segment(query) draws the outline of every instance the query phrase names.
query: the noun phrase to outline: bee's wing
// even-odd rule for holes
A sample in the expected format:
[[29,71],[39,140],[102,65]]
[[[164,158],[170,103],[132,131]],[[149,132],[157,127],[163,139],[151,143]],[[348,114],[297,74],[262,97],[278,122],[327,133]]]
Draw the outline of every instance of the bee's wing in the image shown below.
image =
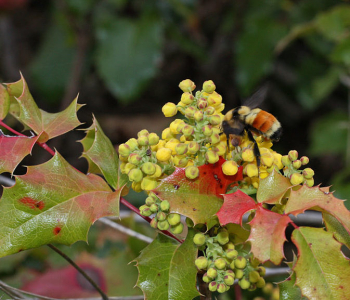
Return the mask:
[[260,88],[251,96],[243,101],[242,105],[247,106],[252,109],[258,107],[263,102],[266,97],[268,89],[268,85],[266,84]]

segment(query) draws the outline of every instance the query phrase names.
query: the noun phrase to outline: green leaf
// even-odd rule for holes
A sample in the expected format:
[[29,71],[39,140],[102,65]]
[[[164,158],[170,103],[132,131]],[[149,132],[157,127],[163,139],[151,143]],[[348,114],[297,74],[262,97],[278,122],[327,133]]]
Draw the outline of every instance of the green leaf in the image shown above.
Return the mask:
[[2,120],[5,118],[9,111],[10,105],[10,98],[9,94],[7,90],[4,86],[0,84],[0,120]]
[[155,240],[141,252],[140,256],[136,260],[139,273],[139,278],[137,284],[142,290],[146,299],[151,300],[161,300],[165,299],[172,300],[190,300],[200,295],[196,288],[196,278],[197,270],[194,263],[198,251],[193,242],[194,231],[190,229],[184,243],[180,245],[173,240],[166,236],[159,234]]
[[106,182],[98,176],[93,174],[86,175],[76,170],[64,160],[57,152],[54,157],[44,164],[29,167],[26,175],[16,176],[16,184],[10,188],[5,188],[0,203],[0,247],[0,257],[15,253],[24,250],[55,242],[68,245],[80,240],[86,241],[89,228],[97,219],[106,216],[119,215],[119,206],[120,190],[112,193]]
[[295,285],[296,277],[295,273],[293,272],[290,277],[289,277],[278,285],[280,294],[278,295],[280,296],[279,300],[307,300],[307,298],[303,297],[302,296],[301,291],[299,287]]
[[83,145],[84,151],[82,156],[88,160],[89,164],[89,172],[103,175],[108,183],[115,189],[121,188],[128,182],[127,175],[121,175],[119,168],[119,160],[118,155],[116,151],[111,142],[105,134],[97,121],[94,116],[93,123],[86,131],[86,137],[80,141]]
[[296,283],[300,288],[303,295],[310,299],[344,300],[349,299],[350,291],[350,285],[348,284],[350,280],[350,273],[349,260],[345,258],[341,251],[341,244],[333,239],[333,234],[325,231],[321,228],[300,227],[292,232],[292,240],[298,249],[298,259],[294,269],[296,276]]
[[326,99],[332,91],[336,88],[339,83],[339,78],[340,72],[338,68],[332,67],[334,68],[330,68],[326,74],[322,75],[314,80],[313,79],[312,86],[312,93],[314,101],[312,103],[312,108],[316,108],[322,101],[322,100]]
[[326,226],[328,232],[333,232],[334,236],[337,240],[345,245],[350,249],[350,235],[345,229],[341,223],[333,216],[329,213],[323,212],[323,220]]
[[36,142],[39,137],[8,136],[2,134],[0,129],[0,173],[6,172],[13,173],[18,164],[22,161],[24,157],[31,153],[31,151]]
[[342,64],[349,68],[350,64],[350,38],[346,38],[338,43],[331,54],[331,58],[334,62]]
[[146,83],[156,74],[157,64],[161,54],[161,37],[162,29],[161,22],[157,19],[150,16],[146,16],[139,19],[124,19],[120,18],[111,20],[107,25],[98,23],[96,33],[98,41],[95,58],[96,60],[97,70],[110,92],[123,102],[127,102],[138,96],[144,88]]

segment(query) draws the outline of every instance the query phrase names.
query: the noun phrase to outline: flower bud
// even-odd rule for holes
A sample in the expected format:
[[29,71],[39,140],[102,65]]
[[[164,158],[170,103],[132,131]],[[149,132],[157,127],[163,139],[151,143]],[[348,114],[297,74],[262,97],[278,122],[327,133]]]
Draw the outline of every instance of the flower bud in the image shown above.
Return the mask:
[[213,126],[221,124],[221,117],[218,115],[214,115],[210,116],[209,120],[210,124],[215,125]]
[[181,221],[181,216],[177,213],[172,213],[168,215],[167,219],[170,225],[173,226],[174,226],[180,223]]
[[254,177],[259,175],[257,174],[259,174],[257,165],[253,163],[250,163],[246,165],[246,173],[248,176],[249,177]]
[[266,283],[264,278],[260,277],[256,283],[256,287],[258,288],[262,288],[264,287]]
[[306,156],[302,156],[300,159],[300,160],[303,166],[304,165],[305,165],[309,163],[309,158]]
[[169,223],[165,220],[161,221],[158,221],[157,228],[162,231],[170,229],[169,228]]
[[147,206],[151,206],[151,205],[156,203],[156,200],[152,197],[147,197],[145,200],[145,202]]
[[192,103],[194,99],[194,96],[189,92],[184,92],[181,97],[181,100],[180,101],[186,105],[188,105]]
[[313,178],[314,174],[314,173],[313,169],[309,168],[305,168],[302,173],[303,174],[305,179],[309,179]]
[[135,168],[129,171],[128,175],[130,181],[138,182],[142,181],[143,177],[142,171],[140,169],[136,168]]
[[219,159],[219,155],[214,151],[212,150],[208,150],[205,155],[205,157],[207,161],[208,162],[212,164],[216,163]]
[[150,209],[147,205],[142,205],[141,207],[140,205],[139,211],[140,209],[140,214],[144,216],[148,216],[152,215],[153,212]]
[[249,273],[249,280],[251,283],[255,283],[259,280],[260,276],[258,272],[256,271],[252,271],[250,272]]
[[[241,269],[235,269],[235,277],[236,279],[240,279],[243,278],[244,274],[244,271]],[[233,261],[230,266],[234,263]]]
[[197,107],[202,110],[206,108],[208,105],[208,101],[206,99],[202,98],[200,98],[197,103]]
[[136,165],[139,165],[141,163],[142,159],[142,158],[139,154],[135,153],[131,153],[128,158],[129,163]]
[[138,137],[145,136],[147,137],[149,134],[148,130],[144,129],[140,131],[137,133],[137,135]]
[[182,129],[182,134],[187,137],[188,136],[190,136],[194,134],[194,128],[190,125],[185,125]]
[[213,81],[211,80],[207,80],[209,81],[205,81],[203,84],[203,91],[209,94],[210,94],[215,91],[216,86],[215,85]]
[[221,258],[217,258],[214,262],[215,267],[220,270],[224,269],[226,267],[226,263],[225,259]]
[[296,160],[292,162],[292,164],[295,169],[299,169],[300,168],[302,164],[300,160]]
[[141,169],[145,174],[149,175],[153,175],[155,173],[156,169],[155,164],[154,164],[150,162],[146,162],[141,165]]
[[158,221],[162,221],[166,220],[167,215],[163,211],[159,211],[156,216],[157,216]]
[[172,150],[167,148],[162,148],[157,151],[156,156],[157,160],[162,162],[166,162],[171,158]]
[[238,171],[238,166],[236,162],[234,161],[225,161],[222,165],[222,170],[225,175],[229,175],[230,176],[235,175]]
[[192,106],[190,106],[186,108],[185,111],[185,116],[190,119],[193,119],[194,117],[194,113],[195,115],[196,109]]
[[220,138],[219,134],[212,134],[208,139],[209,143],[213,144],[212,145],[216,144],[220,142]]
[[128,140],[125,144],[129,146],[130,148],[130,150],[131,152],[138,148],[138,143],[136,139],[134,138],[132,138]]
[[125,174],[128,174],[130,171],[131,170],[137,167],[136,166],[136,165],[130,163],[126,163],[124,169]]
[[293,173],[290,178],[290,181],[292,185],[297,185],[301,184],[304,180],[304,178],[302,174],[297,173]]
[[202,131],[205,136],[211,136],[213,132],[212,126],[210,125],[206,125],[202,127]]
[[314,179],[312,178],[308,179],[305,179],[305,183],[308,187],[312,187],[314,184]]
[[187,166],[185,170],[185,174],[188,179],[194,179],[198,177],[199,175],[199,171],[198,167],[192,166]]
[[244,269],[246,267],[247,263],[246,258],[241,256],[238,256],[235,260],[235,267],[239,269]]
[[295,150],[291,150],[288,152],[288,156],[291,162],[292,161],[299,159],[298,158],[298,152]]
[[242,159],[247,162],[253,162],[255,158],[255,156],[252,149],[248,148],[245,148],[242,152]]
[[228,243],[229,241],[229,236],[228,231],[223,229],[224,230],[219,231],[216,237],[218,242],[220,245],[224,245]]
[[146,191],[149,191],[155,189],[159,184],[159,182],[155,179],[153,179],[147,176],[143,178],[141,184],[141,188]]
[[186,153],[188,148],[188,145],[183,143],[178,143],[175,147],[175,151],[178,155],[182,155]]
[[196,154],[199,150],[200,146],[199,145],[196,141],[191,141],[188,145],[188,150],[187,150],[189,154]]
[[234,249],[229,249],[227,250],[226,251],[226,257],[233,260],[234,259],[236,259],[238,255],[238,251]]
[[150,226],[155,229],[157,228],[158,222],[156,218],[153,218],[150,223]]
[[[170,204],[167,200],[163,200],[162,202],[161,200],[160,207],[163,212],[164,212],[168,211],[170,208]],[[170,225],[172,225],[171,223]]]
[[226,284],[222,283],[221,283],[217,285],[217,290],[219,293],[223,293],[227,291],[227,287]]
[[268,167],[272,166],[274,162],[274,157],[270,152],[266,152],[262,154],[261,155],[261,160],[262,164]]
[[213,280],[214,279],[217,277],[217,270],[214,268],[212,267],[208,269],[207,272],[207,276]]
[[216,107],[218,107],[221,103],[222,105],[222,96],[216,92],[214,91],[213,93],[209,95],[207,99],[209,104],[210,105]]
[[207,273],[203,274],[202,280],[207,283],[208,283],[212,280],[207,276]]
[[171,226],[170,231],[174,234],[181,234],[183,231],[184,227],[185,226],[181,223],[178,224],[173,226]]
[[187,166],[188,162],[188,158],[186,156],[182,155],[175,155],[172,160],[175,166],[180,167],[182,168]]
[[288,155],[283,155],[281,159],[282,164],[287,167],[291,164],[291,160],[290,160]]
[[150,133],[148,137],[148,141],[149,145],[154,146],[152,145],[157,145],[159,141],[159,136],[155,133]]
[[171,140],[169,139],[175,138],[175,137],[171,131],[169,127],[167,128],[165,128],[162,132],[162,139],[166,141]]
[[201,246],[205,244],[206,240],[206,236],[202,233],[196,233],[193,239],[194,243],[198,246]]
[[240,280],[239,281],[239,286],[244,290],[249,288],[251,284],[250,283],[247,279],[243,278]]
[[196,266],[199,270],[203,270],[207,269],[208,265],[208,261],[206,257],[202,256],[200,257],[199,257],[195,260],[195,264]]
[[250,260],[250,265],[254,268],[258,267],[260,263],[259,259],[258,259],[255,257],[250,257],[249,262]]
[[150,178],[155,179],[159,178],[162,174],[162,170],[160,166],[158,164],[154,164],[156,170],[154,174],[153,175],[149,175]]
[[130,146],[126,144],[120,144],[118,150],[119,154],[123,156],[127,156],[131,153]]
[[180,89],[184,92],[189,92],[193,91],[196,87],[196,86],[190,79],[186,79],[186,80],[181,81],[179,85]]
[[202,121],[204,116],[203,112],[199,110],[197,110],[194,114],[194,119],[198,122]]
[[170,102],[166,103],[162,108],[162,111],[166,118],[167,117],[171,117],[176,115],[177,113],[177,108],[175,104]]
[[141,186],[141,182],[132,182],[132,186],[131,184],[132,189],[136,192],[140,192],[142,191]]
[[234,273],[233,275],[225,275],[224,277],[224,281],[226,285],[230,286],[234,284],[234,279],[235,281],[234,277]]
[[261,266],[260,265],[257,269],[258,272],[261,277],[264,276],[265,276],[266,272],[266,271],[265,267]]
[[151,204],[150,209],[153,213],[158,212],[158,205],[154,203],[155,204]]
[[209,283],[208,287],[211,292],[215,292],[217,289],[217,283],[214,281],[213,281]]
[[209,106],[205,108],[205,111],[207,115],[213,115],[216,111],[214,107],[213,106]]

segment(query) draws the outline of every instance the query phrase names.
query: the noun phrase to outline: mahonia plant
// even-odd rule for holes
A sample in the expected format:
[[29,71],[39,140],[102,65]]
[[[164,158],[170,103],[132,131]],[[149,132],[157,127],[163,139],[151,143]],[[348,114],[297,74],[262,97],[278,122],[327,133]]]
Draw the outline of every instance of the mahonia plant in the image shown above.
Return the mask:
[[[0,85],[0,125],[14,135],[0,134],[0,171],[13,174],[16,167],[36,144],[53,154],[50,160],[40,165],[28,167],[27,175],[15,176],[16,184],[10,188],[5,188],[0,203],[0,257],[50,243],[71,244],[79,240],[86,240],[89,228],[97,219],[106,216],[118,216],[120,201],[145,218],[159,233],[156,238],[135,260],[139,273],[138,284],[147,299],[192,299],[202,294],[227,292],[236,283],[244,290],[252,291],[261,288],[275,300],[278,291],[265,281],[266,268],[262,265],[268,261],[278,266],[285,259],[284,248],[286,227],[292,228],[291,242],[296,246],[297,254],[289,264],[292,274],[279,285],[280,299],[349,299],[350,287],[347,283],[350,279],[349,259],[345,257],[341,249],[343,245],[350,248],[350,214],[341,200],[336,199],[328,187],[314,186],[314,171],[306,166],[310,160],[293,149],[286,156],[272,150],[273,143],[260,135],[253,136],[261,153],[259,167],[254,152],[254,144],[245,133],[238,147],[233,147],[221,129],[224,106],[221,95],[217,93],[215,84],[210,80],[204,82],[202,89],[195,92],[196,85],[189,79],[182,81],[179,86],[183,93],[178,104],[167,102],[162,109],[165,117],[176,117],[160,135],[143,130],[135,137],[118,146],[118,154],[96,120],[86,131],[86,136],[80,141],[84,149],[83,154],[89,164],[88,175],[77,171],[58,153],[47,147],[47,141],[80,125],[75,113],[80,107],[76,98],[67,109],[57,114],[50,114],[38,108],[23,77],[18,82]],[[306,210],[314,210],[322,213],[325,228],[299,227],[291,220],[291,215],[296,216]],[[145,193],[145,203],[137,209],[122,198],[131,189]],[[9,113],[33,133],[26,136],[15,131],[2,121]]]

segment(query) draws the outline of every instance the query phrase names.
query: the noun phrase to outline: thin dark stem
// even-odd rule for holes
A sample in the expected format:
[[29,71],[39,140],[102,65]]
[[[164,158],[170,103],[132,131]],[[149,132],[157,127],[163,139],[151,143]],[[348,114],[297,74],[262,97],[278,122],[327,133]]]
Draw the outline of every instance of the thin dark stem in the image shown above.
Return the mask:
[[89,282],[100,294],[103,300],[109,300],[108,296],[103,292],[100,288],[84,271],[71,259],[64,253],[61,251],[56,247],[51,244],[48,244],[48,246],[65,259],[79,271]]
[[238,300],[242,300],[242,291],[239,285],[237,284],[235,284],[234,287],[235,295],[235,299]]

